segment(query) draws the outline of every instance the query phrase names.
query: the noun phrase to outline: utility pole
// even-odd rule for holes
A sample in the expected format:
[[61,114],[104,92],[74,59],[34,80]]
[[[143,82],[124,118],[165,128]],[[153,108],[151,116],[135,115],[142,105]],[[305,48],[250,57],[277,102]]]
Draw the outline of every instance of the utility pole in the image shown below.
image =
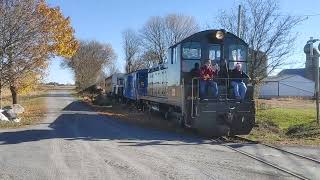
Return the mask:
[[[317,124],[320,125],[319,114],[319,53],[318,53],[316,61],[317,73],[316,71],[317,78],[316,76],[317,84],[316,82],[317,90],[317,94],[316,101],[317,105],[316,103],[317,113]],[[320,51],[320,43],[318,46],[318,50]],[[319,42],[319,39],[318,40]]]
[[[319,59],[318,59],[319,57],[316,57],[315,59],[313,52],[314,48],[313,47],[313,43],[315,43],[315,42],[320,40],[318,39],[313,39],[313,37],[310,37],[309,43],[310,47],[310,57],[312,61],[314,60],[316,61],[315,64],[316,67],[314,68],[316,69],[315,76],[315,91],[316,107],[316,119],[319,126],[320,119],[319,121]],[[318,54],[317,54],[317,56],[320,56]]]
[[3,60],[1,57],[0,66],[0,109],[2,109],[2,104],[3,106],[2,101],[2,88],[3,84],[2,79],[3,79],[2,75],[3,67]]
[[241,5],[239,5],[238,10],[238,22],[237,26],[238,24],[237,29],[237,36],[240,37],[241,22]]

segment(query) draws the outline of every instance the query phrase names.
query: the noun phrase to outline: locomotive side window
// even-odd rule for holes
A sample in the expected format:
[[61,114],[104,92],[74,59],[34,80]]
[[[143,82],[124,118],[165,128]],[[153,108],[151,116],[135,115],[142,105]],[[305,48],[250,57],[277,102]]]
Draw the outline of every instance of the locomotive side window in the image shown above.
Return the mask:
[[196,42],[187,42],[182,45],[182,57],[185,59],[200,59],[201,57],[201,47],[200,43]]
[[219,61],[221,60],[221,50],[220,45],[216,45],[212,44],[213,45],[209,45],[209,58],[210,60]]
[[176,64],[178,59],[178,54],[177,47],[173,48],[173,58],[172,62],[174,62],[171,64]]

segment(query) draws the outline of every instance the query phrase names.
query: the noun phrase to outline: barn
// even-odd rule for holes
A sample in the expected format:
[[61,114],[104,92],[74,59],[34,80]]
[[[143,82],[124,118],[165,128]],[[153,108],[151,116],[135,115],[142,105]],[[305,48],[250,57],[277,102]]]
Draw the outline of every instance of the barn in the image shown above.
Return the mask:
[[260,97],[262,98],[283,97],[314,97],[315,82],[299,75],[278,75],[276,76],[271,76],[264,80],[261,86],[260,87]]

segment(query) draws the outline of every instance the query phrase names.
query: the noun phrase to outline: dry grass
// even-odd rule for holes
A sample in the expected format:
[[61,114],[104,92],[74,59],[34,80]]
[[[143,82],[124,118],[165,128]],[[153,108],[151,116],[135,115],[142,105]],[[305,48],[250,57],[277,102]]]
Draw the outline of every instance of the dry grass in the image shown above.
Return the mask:
[[[15,128],[34,124],[40,121],[44,116],[47,111],[47,108],[44,96],[47,92],[44,90],[38,90],[40,91],[36,91],[24,96],[20,96],[19,99],[19,103],[25,108],[25,112],[18,116],[21,118],[21,122],[17,123],[13,122],[0,122],[0,128]],[[3,99],[3,104],[4,106],[9,105],[11,104],[11,100],[10,97],[7,97]]]
[[272,99],[268,100],[264,99],[258,99],[256,100],[256,104],[257,108],[260,108],[264,106],[268,108],[281,108],[300,109],[304,109],[302,108],[310,109],[314,108],[315,110],[315,101],[313,100],[306,100],[298,98],[275,98],[277,99]]
[[61,86],[47,85],[43,85],[42,84],[41,89],[47,90],[45,91],[50,90],[73,90],[77,88],[74,86],[69,86],[65,85]]

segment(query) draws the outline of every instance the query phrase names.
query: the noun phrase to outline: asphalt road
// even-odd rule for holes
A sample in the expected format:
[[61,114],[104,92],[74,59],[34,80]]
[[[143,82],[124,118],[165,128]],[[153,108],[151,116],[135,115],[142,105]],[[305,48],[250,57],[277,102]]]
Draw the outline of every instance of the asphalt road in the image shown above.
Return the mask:
[[41,180],[48,179],[123,179],[250,179],[294,179],[292,177],[222,146],[200,138],[178,134],[147,129],[118,121],[91,111],[86,105],[76,101],[65,91],[52,91],[46,99],[48,104],[49,111],[44,121],[36,125],[24,128],[7,130],[0,130],[0,179],[37,179]]

